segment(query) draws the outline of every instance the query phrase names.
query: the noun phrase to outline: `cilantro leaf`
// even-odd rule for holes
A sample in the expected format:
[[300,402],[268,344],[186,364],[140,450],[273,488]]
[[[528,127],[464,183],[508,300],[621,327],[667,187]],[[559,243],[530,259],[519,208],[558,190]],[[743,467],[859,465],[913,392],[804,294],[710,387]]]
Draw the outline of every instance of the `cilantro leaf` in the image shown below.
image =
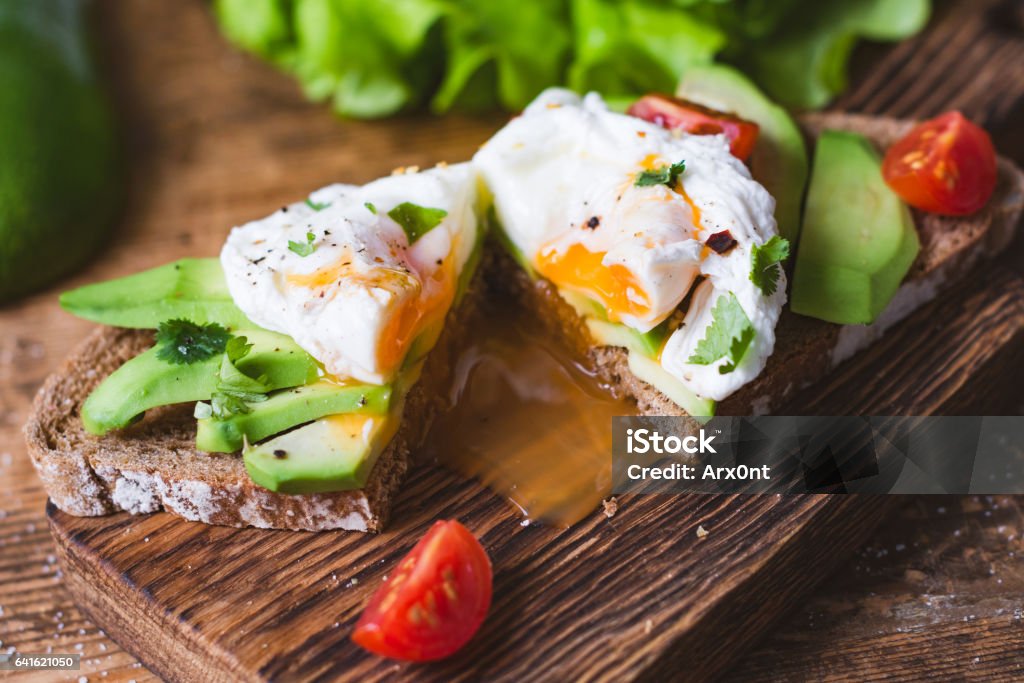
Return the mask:
[[312,209],[318,212],[332,205],[330,202],[322,203],[316,202],[306,197],[305,201],[306,205]]
[[403,202],[392,209],[387,215],[402,227],[408,237],[410,245],[414,243],[421,237],[439,224],[447,215],[447,211],[441,209],[424,207],[408,202]]
[[156,357],[163,361],[174,364],[187,364],[208,359],[223,351],[230,337],[230,333],[216,322],[202,326],[185,319],[172,319],[159,324],[156,336],[157,348]]
[[252,408],[249,403],[268,400],[266,394],[242,394],[226,391],[215,391],[211,397],[210,412],[213,418],[219,420],[225,420],[235,415],[252,413]]
[[248,343],[247,337],[243,336],[237,336],[230,339],[225,346],[225,352],[229,361],[233,364],[246,356],[252,348],[254,344]]
[[685,159],[669,166],[663,166],[653,169],[643,171],[636,176],[634,185],[638,187],[665,185],[671,188],[674,187],[679,177],[685,170]]
[[288,241],[288,249],[303,258],[309,256],[315,251],[316,247],[314,246],[315,236],[312,232],[307,232],[306,237],[306,242],[298,242],[291,240]]
[[781,272],[780,263],[786,260],[790,254],[790,245],[787,239],[775,235],[763,245],[754,245],[751,252],[751,270],[748,278],[765,294],[769,296],[775,293]]
[[266,377],[253,378],[237,367],[236,363],[247,355],[253,346],[244,335],[230,339],[225,345],[224,354],[218,374],[218,382],[209,404],[201,403],[197,404],[194,414],[199,419],[210,417],[220,420],[226,419],[234,415],[250,413],[252,409],[249,404],[267,400],[269,388]]
[[699,365],[709,365],[725,357],[729,362],[719,367],[719,373],[726,374],[732,372],[743,358],[755,336],[755,330],[735,295],[731,292],[718,298],[712,310],[712,323],[706,330],[705,337],[699,341],[693,353],[686,362]]
[[365,202],[364,205],[372,214],[377,215],[377,209],[376,207],[373,203],[369,202]]

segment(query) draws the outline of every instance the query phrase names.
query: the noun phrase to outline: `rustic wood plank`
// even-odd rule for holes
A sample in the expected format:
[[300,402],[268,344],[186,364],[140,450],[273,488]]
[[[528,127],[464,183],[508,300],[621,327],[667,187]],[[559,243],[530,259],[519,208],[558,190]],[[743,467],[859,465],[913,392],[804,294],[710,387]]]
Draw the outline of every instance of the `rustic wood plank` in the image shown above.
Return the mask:
[[760,645],[726,680],[750,682],[799,680],[862,681],[917,681],[928,675],[931,679],[966,681],[1012,681],[1024,678],[1024,629],[1020,596],[1024,593],[1024,576],[1019,558],[1024,551],[1020,522],[1024,515],[1020,496],[910,497],[896,516],[890,519],[843,573],[802,605],[774,636]]
[[[396,509],[394,528],[375,538],[334,532],[312,535],[254,530],[230,530],[185,523],[162,514],[147,517],[73,518],[50,508],[51,523],[73,592],[88,614],[160,674],[172,680],[310,678],[343,674],[365,680],[500,680],[630,679],[685,669],[694,680],[705,680],[730,661],[804,586],[830,570],[850,542],[867,538],[879,509],[828,497],[689,497],[649,496],[628,501],[611,521],[597,514],[568,530],[522,526],[517,515],[491,493],[440,470],[423,470],[413,476]],[[400,665],[365,654],[347,639],[353,623],[374,588],[435,518],[459,518],[476,531],[495,564],[495,603],[482,632],[467,649],[447,661],[427,666]],[[700,524],[711,532],[702,540],[694,533]],[[749,599],[756,594],[759,608],[751,613]],[[727,628],[742,618],[748,628]],[[732,636],[709,639],[711,632]]]
[[[556,679],[640,680],[684,671],[694,681],[717,675],[806,590],[843,559],[842,549],[866,539],[890,500],[819,496],[785,497],[624,496],[610,521],[596,514],[567,530],[521,526],[515,513],[475,483],[459,481],[443,471],[424,469],[415,474],[399,500],[393,530],[374,538],[335,533],[314,535],[210,528],[159,515],[145,517],[74,518],[50,508],[50,521],[74,592],[89,615],[165,677],[307,678],[344,673],[372,680]],[[971,380],[1004,352],[1019,353],[1024,339],[1024,279],[999,270],[917,313],[900,331],[847,365],[815,395],[814,410],[829,413],[927,414],[944,412],[988,387],[972,387]],[[456,517],[477,530],[496,567],[496,601],[484,631],[466,650],[450,660],[427,667],[398,666],[367,655],[347,641],[350,628],[373,588],[434,519]],[[842,655],[852,661],[859,651],[851,645]],[[711,533],[702,540],[694,533],[699,524]]]

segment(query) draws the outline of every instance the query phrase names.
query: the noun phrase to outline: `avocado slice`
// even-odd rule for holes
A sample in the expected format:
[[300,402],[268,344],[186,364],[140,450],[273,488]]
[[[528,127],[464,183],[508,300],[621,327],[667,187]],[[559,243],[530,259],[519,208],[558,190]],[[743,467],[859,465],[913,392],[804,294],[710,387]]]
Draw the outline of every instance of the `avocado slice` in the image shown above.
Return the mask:
[[226,419],[207,417],[198,420],[196,445],[199,450],[206,452],[235,452],[241,449],[245,441],[255,443],[296,426],[329,415],[344,413],[383,414],[388,411],[392,393],[391,385],[344,384],[322,381],[285,390],[272,394],[266,401],[250,404],[251,412],[234,415]]
[[561,288],[558,290],[560,295],[569,305],[573,307],[579,316],[589,319],[595,319],[604,321],[608,321],[607,312],[603,305],[587,296],[575,291]]
[[0,304],[38,289],[80,267],[104,246],[122,204],[125,170],[118,147],[120,128],[104,86],[105,60],[95,60],[98,24],[91,15],[92,4],[65,0],[34,0],[30,2],[0,2],[0,209]]
[[[217,387],[223,353],[192,364],[173,364],[157,358],[155,346],[128,361],[112,373],[89,396],[81,408],[81,417],[86,431],[97,435],[128,426],[146,411],[154,407],[209,399]],[[319,368],[315,360],[299,347],[290,337],[263,330],[248,330],[237,334],[244,335],[253,346],[250,352],[237,363],[237,368],[250,377],[265,376],[267,385],[274,390],[306,384],[317,380]]]
[[272,491],[293,494],[307,494],[357,489],[364,486],[378,457],[394,435],[400,421],[394,414],[376,415],[349,413],[325,417],[264,442],[244,449],[243,459],[249,475],[255,483]]
[[570,290],[559,289],[559,293],[566,302],[570,304],[585,321],[591,334],[600,345],[617,346],[636,350],[651,358],[657,358],[667,334],[667,326],[665,322],[646,332],[641,332],[620,323],[614,323],[608,320],[606,309],[599,303],[587,296]]
[[188,258],[124,277],[75,289],[61,295],[60,304],[67,311],[82,318],[117,327],[156,329],[160,323],[170,319],[181,318],[200,324],[217,322],[230,329],[253,328],[252,324],[235,304],[228,290],[219,261],[214,258]]
[[796,245],[800,232],[801,205],[808,176],[808,163],[806,147],[799,129],[786,110],[770,100],[746,77],[731,67],[716,64],[690,67],[685,73],[678,87],[677,95],[685,99],[723,111],[732,112],[758,124],[760,131],[750,162],[752,176],[764,186],[776,200],[775,215],[781,235]]
[[623,347],[631,351],[652,359],[657,359],[667,335],[667,326],[663,323],[644,334],[625,325],[587,317],[586,324],[591,334],[597,342],[603,345]]
[[839,324],[865,324],[874,321],[894,296],[921,248],[910,211],[883,181],[880,155],[865,137],[851,132],[826,130],[818,139],[804,219],[803,235],[796,258],[791,307],[795,312]]
[[634,351],[630,351],[628,357],[628,364],[631,372],[639,379],[655,387],[683,409],[692,417],[701,422],[714,416],[716,404],[713,400],[700,397],[663,369],[659,362]]

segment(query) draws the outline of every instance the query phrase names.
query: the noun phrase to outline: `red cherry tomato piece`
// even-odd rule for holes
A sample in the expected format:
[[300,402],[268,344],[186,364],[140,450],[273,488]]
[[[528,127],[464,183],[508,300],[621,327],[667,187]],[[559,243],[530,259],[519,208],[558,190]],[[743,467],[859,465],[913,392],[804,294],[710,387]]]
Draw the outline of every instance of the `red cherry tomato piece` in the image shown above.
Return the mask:
[[964,117],[960,112],[952,111],[920,124],[888,149],[883,162],[883,176],[887,184],[908,204],[924,211],[949,215],[964,215],[972,213],[983,207],[995,189],[997,174],[995,150],[987,133]]
[[753,150],[759,133],[759,126],[755,123],[741,118],[732,114],[719,111],[682,99],[659,94],[649,94],[638,100],[626,111],[629,114],[672,130],[680,130],[693,134],[715,134],[724,133],[729,140],[731,153],[745,162]]
[[359,620],[352,635],[353,641],[370,652],[386,657],[409,661],[429,661],[449,656],[465,645],[480,627],[490,606],[492,591],[492,571],[488,556],[473,534],[457,521],[438,521],[401,562],[374,594]]

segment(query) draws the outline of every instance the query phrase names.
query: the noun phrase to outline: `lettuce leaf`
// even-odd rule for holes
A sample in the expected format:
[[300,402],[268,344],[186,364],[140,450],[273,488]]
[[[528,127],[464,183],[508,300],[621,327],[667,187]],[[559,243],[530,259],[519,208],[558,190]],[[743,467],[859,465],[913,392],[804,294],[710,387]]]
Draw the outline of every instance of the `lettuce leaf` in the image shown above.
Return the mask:
[[572,6],[575,25],[574,39],[575,57],[568,71],[568,86],[579,91],[596,90],[609,97],[632,96],[652,91],[671,92],[683,72],[691,65],[709,63],[726,42],[726,35],[713,25],[678,7],[639,0],[572,0]]
[[439,114],[454,107],[475,108],[499,106],[518,111],[544,88],[564,83],[577,90],[599,90],[617,106],[649,91],[671,92],[686,69],[716,61],[728,62],[746,72],[772,97],[792,107],[821,107],[846,86],[848,59],[858,39],[899,40],[919,31],[929,17],[931,0],[593,0],[214,0],[214,12],[224,34],[234,43],[295,75],[309,99],[330,101],[339,114],[356,117],[376,117],[427,104]]
[[441,113],[463,99],[463,95],[477,82],[492,90],[497,102],[506,109],[515,110],[522,108],[545,87],[560,82],[568,55],[569,42],[568,17],[564,3],[559,0],[540,2],[497,0],[462,0],[453,6],[445,21],[445,43],[448,49],[448,61],[443,82],[432,102],[433,108]]
[[294,0],[293,13],[296,48],[291,68],[299,78],[308,97],[315,100],[330,99],[339,114],[357,117],[373,117],[391,114],[408,105],[418,103],[418,91],[407,67],[425,46],[432,27],[442,15],[443,4],[434,0],[375,0],[371,2],[353,2],[346,0]]
[[802,19],[791,23],[768,39],[748,43],[742,54],[737,60],[770,95],[783,104],[800,108],[815,108],[824,106],[847,86],[847,65],[853,48],[860,36],[876,40],[898,40],[914,34],[924,26],[930,14],[930,0],[863,0],[842,2],[802,3],[799,7]]

